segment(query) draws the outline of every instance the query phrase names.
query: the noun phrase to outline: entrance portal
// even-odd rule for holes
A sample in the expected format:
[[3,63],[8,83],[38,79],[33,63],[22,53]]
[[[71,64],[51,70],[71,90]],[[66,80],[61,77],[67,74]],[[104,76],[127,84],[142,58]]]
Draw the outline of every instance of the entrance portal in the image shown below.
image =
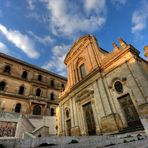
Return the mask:
[[139,116],[133,103],[129,94],[126,95],[119,98],[118,99],[121,105],[125,115],[128,125],[129,126],[134,126],[132,127],[137,126],[141,125],[141,123],[139,117]]
[[94,119],[94,117],[91,104],[90,102],[84,105],[83,106],[84,114],[87,126],[88,134],[91,135],[95,135],[96,133],[96,127]]
[[67,120],[66,122],[67,126],[67,136],[71,136],[71,120]]

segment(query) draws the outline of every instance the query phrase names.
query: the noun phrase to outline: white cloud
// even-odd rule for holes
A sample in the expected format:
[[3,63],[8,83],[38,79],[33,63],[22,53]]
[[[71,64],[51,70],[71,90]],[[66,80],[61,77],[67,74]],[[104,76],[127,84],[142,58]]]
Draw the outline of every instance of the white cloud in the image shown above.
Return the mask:
[[27,35],[24,35],[20,32],[16,30],[7,29],[6,27],[1,24],[0,25],[0,33],[2,33],[7,39],[9,41],[13,44],[18,48],[22,50],[28,57],[33,58],[38,58],[40,56],[39,51],[38,53],[35,49],[34,43],[31,40]]
[[9,54],[9,49],[7,47],[4,43],[0,42],[0,52],[7,54]]
[[37,11],[31,11],[29,12],[24,16],[28,19],[30,19],[30,21],[35,20],[36,22],[42,24],[40,25],[44,25],[44,29],[45,27],[48,31],[49,30],[49,26],[48,28],[49,22],[49,16],[48,11],[46,14],[46,12],[42,14],[38,14],[40,13]]
[[49,36],[49,35],[42,37],[38,36],[31,31],[28,31],[28,32],[34,39],[43,44],[46,45],[54,42],[54,39]]
[[52,71],[52,70],[64,76],[66,76],[66,66],[64,64],[64,60],[69,48],[71,47],[68,45],[63,44],[61,45],[57,45],[52,48],[52,51],[53,55],[51,59],[52,60],[50,60],[42,66],[44,68]]
[[50,20],[50,25],[52,32],[56,35],[73,35],[80,32],[81,31],[93,32],[95,30],[100,28],[104,24],[106,20],[105,11],[106,1],[104,0],[94,0],[88,1],[90,0],[84,0],[79,3],[79,5],[76,1],[62,0],[41,0],[41,1],[46,3],[46,6],[49,12]]
[[98,13],[98,12],[102,12],[105,10],[103,10],[105,6],[105,2],[107,1],[104,0],[84,0],[84,8],[88,11],[92,11],[90,10],[95,11]]
[[27,4],[28,4],[28,8],[31,10],[34,10],[35,8],[35,1],[33,0],[26,0]]
[[129,1],[125,0],[112,0],[112,3],[116,5],[124,5]]
[[26,18],[38,20],[36,21],[41,22],[41,20],[40,15],[39,15],[35,12],[29,12],[26,16]]
[[148,19],[148,0],[144,0],[139,8],[140,9],[138,9],[133,12],[132,19],[132,27],[131,29],[132,33],[136,35],[136,37],[140,37],[141,35],[140,36],[141,31],[142,31],[147,27]]

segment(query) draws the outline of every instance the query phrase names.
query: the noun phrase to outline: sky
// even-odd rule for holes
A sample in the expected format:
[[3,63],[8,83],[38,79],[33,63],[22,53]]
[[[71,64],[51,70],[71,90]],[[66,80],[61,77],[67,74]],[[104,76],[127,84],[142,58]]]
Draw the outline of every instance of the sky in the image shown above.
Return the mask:
[[78,38],[86,34],[91,34],[95,36],[98,40],[99,46],[110,52],[113,50],[112,42],[116,42],[119,46],[118,39],[121,36],[127,43],[131,44],[139,50],[141,57],[145,58],[144,53],[143,47],[148,44],[148,0],[0,0],[0,52],[4,53],[22,60],[34,65],[38,66],[53,72],[61,75],[66,76],[66,67],[63,62],[66,54],[70,49],[70,48]]

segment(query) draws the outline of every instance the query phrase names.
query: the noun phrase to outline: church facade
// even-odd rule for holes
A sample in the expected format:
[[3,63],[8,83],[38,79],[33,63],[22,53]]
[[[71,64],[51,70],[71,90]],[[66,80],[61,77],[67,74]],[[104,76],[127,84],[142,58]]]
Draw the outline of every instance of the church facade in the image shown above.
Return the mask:
[[[21,138],[23,136],[24,132],[28,132],[36,136],[40,136],[45,134],[44,130],[46,130],[46,135],[56,135],[56,109],[58,105],[58,97],[59,93],[63,90],[67,81],[66,78],[43,69],[27,63],[18,59],[9,56],[4,54],[0,53],[0,128],[1,132],[0,133],[0,137],[6,136],[15,137]],[[23,118],[19,116],[23,114]]]
[[[119,38],[119,46],[115,43],[113,43],[113,52],[108,52],[101,48],[99,46],[94,36],[86,35],[77,40],[71,48],[66,57],[64,61],[67,67],[68,75],[68,81],[65,89],[60,95],[59,101],[58,124],[58,135],[92,135],[109,134],[121,132],[127,129],[135,128],[135,130],[139,128],[144,129],[148,135],[148,62],[139,56],[139,52],[136,48],[131,45],[126,43],[122,38]],[[145,47],[146,56],[148,52],[148,47]]]

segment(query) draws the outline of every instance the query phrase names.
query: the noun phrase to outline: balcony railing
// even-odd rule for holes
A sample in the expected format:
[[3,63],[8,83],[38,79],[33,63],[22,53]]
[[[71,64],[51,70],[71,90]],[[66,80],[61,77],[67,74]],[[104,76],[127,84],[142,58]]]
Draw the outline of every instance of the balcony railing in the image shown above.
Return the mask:
[[28,96],[17,94],[19,93],[15,93],[4,91],[0,91],[0,95],[8,96],[20,98],[26,99],[30,99],[43,101],[47,101],[51,103],[56,103],[57,104],[58,103],[57,99],[53,100],[50,100],[50,98],[41,96],[31,95],[26,95]]
[[30,94],[29,98],[34,100],[47,101],[51,103],[56,103],[57,104],[58,103],[57,99],[53,100],[50,100],[50,98],[46,97],[39,96],[31,95]]
[[49,82],[51,81],[46,80],[48,81],[43,80],[41,81],[36,80],[38,79],[33,78],[31,81],[35,83],[47,86],[47,87],[56,89],[61,90],[62,89],[60,85],[59,84],[55,84],[53,85]]
[[38,83],[44,85],[48,85],[48,82],[44,80],[40,81],[34,78],[30,80],[33,81],[31,82]]
[[15,97],[28,99],[29,97],[25,95],[20,94],[12,92],[4,91],[0,91],[0,94],[3,95],[11,96]]

